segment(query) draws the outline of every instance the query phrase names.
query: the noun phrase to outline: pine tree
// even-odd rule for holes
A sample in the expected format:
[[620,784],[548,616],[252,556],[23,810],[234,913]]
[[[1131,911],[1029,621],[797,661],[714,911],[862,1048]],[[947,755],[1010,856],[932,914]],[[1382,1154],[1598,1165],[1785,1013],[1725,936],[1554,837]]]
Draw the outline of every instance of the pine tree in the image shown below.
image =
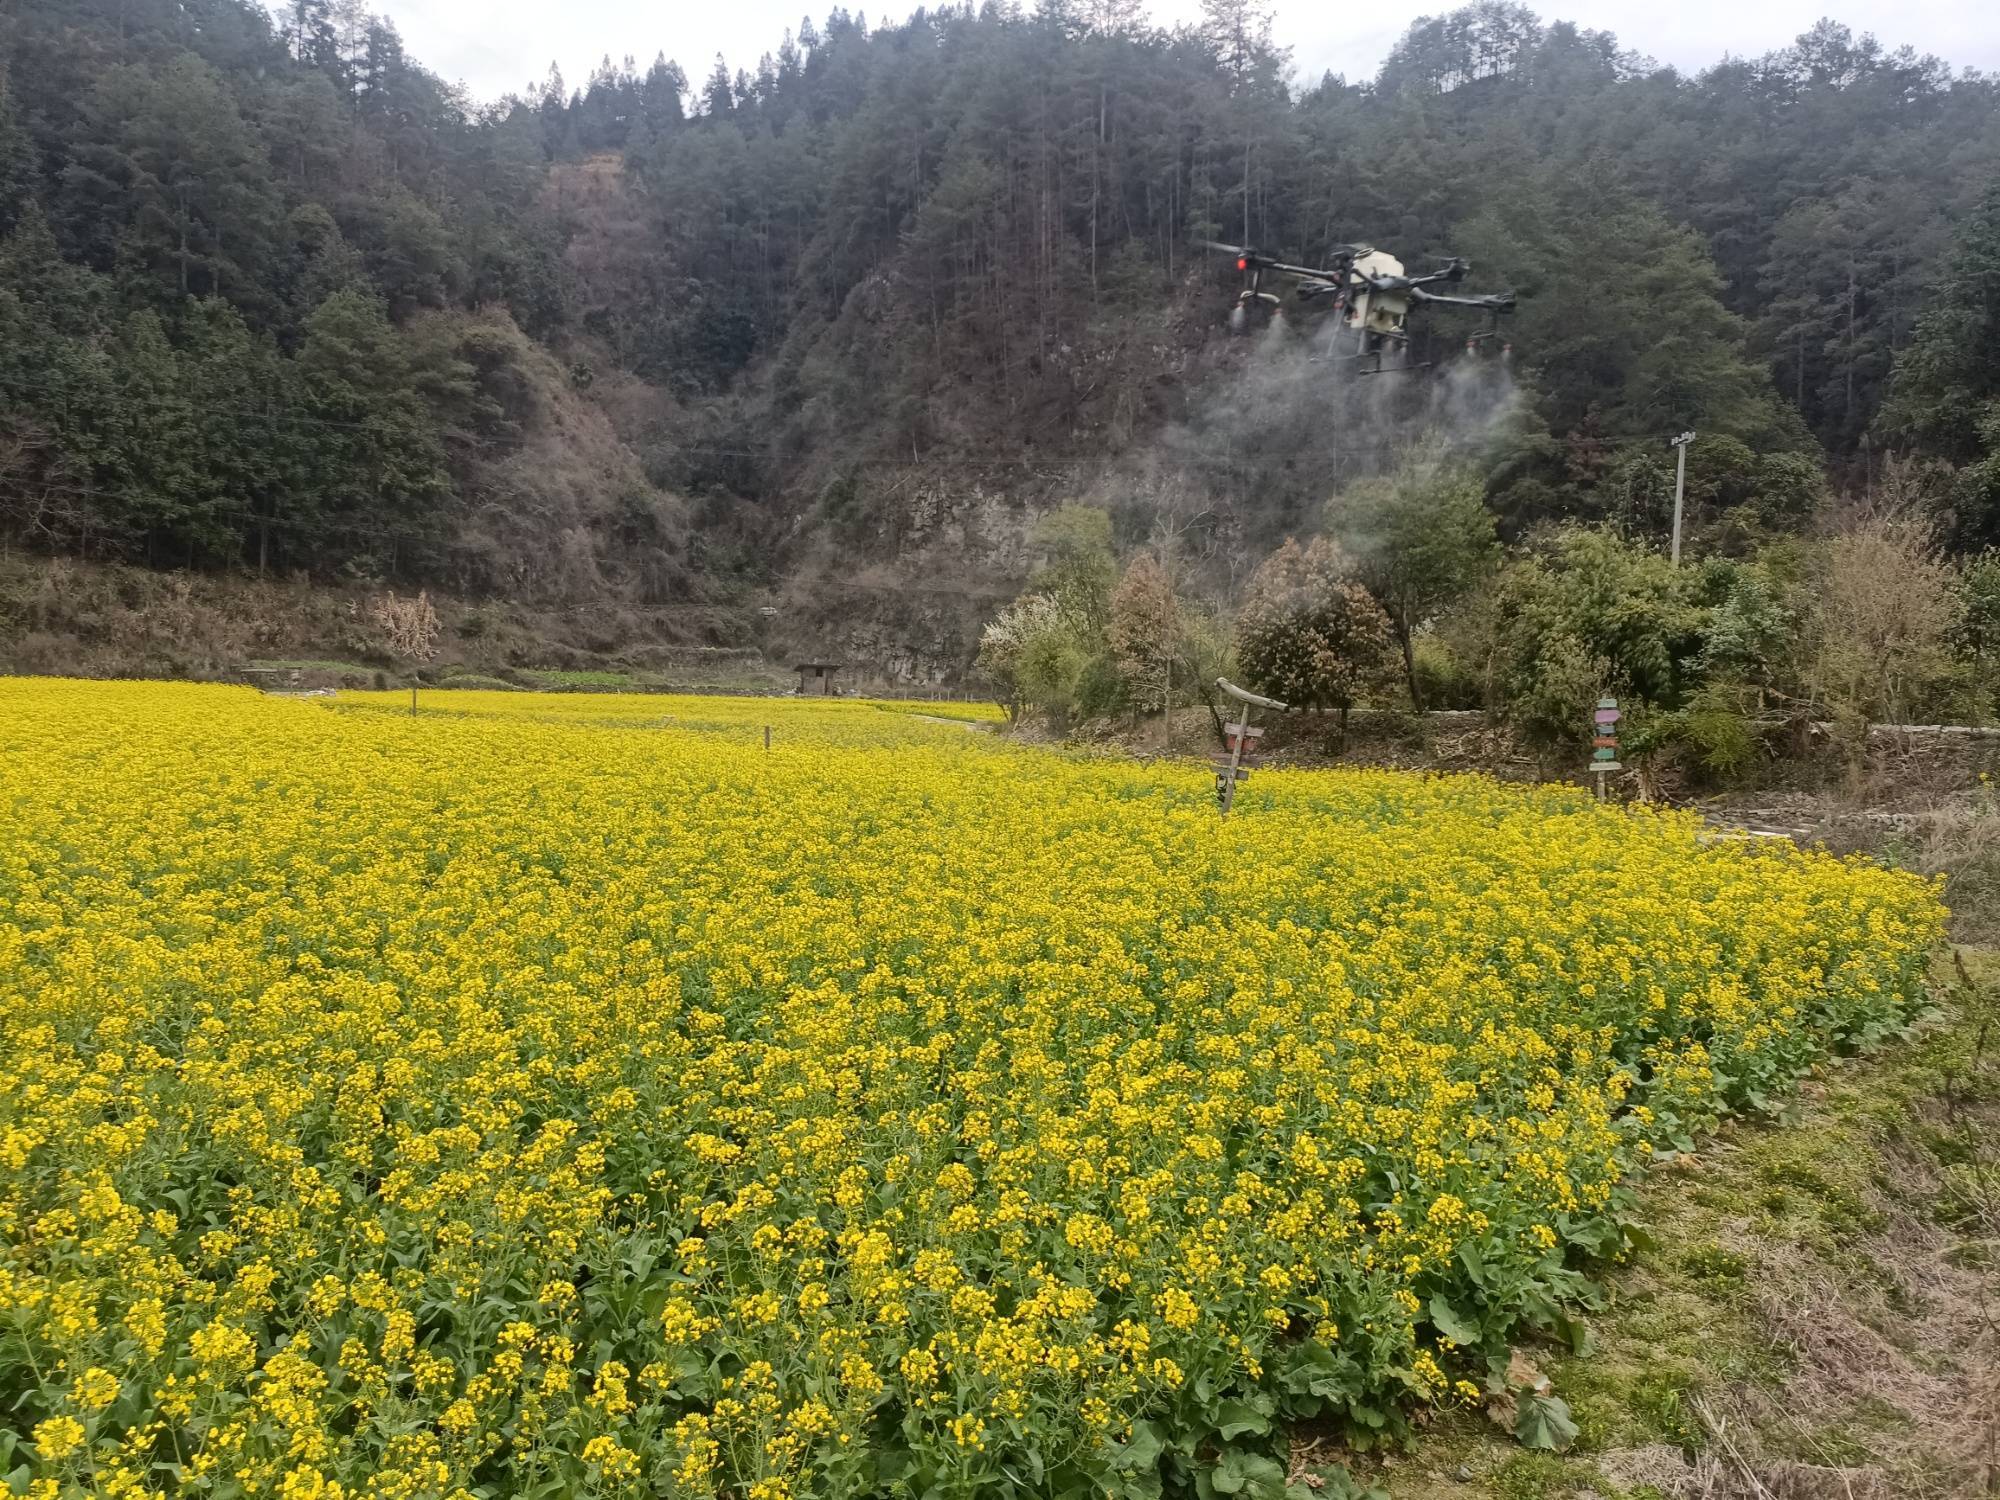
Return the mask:
[[0,237],[9,233],[19,221],[30,200],[33,165],[28,137],[16,119],[7,87],[5,69],[0,67]]
[[329,296],[310,316],[297,360],[305,415],[313,420],[311,472],[317,477],[316,492],[305,499],[305,514],[292,517],[293,532],[306,531],[316,542],[370,559],[376,567],[393,574],[407,555],[421,555],[438,530],[440,503],[450,489],[446,456],[437,426],[418,389],[410,356],[376,300],[362,291],[348,289]]
[[285,37],[292,56],[300,62],[331,73],[339,73],[341,66],[340,48],[334,22],[334,11],[330,0],[285,0]]
[[95,136],[65,175],[65,214],[103,267],[115,262],[142,270],[157,291],[178,295],[223,295],[255,307],[266,299],[261,281],[281,211],[263,150],[216,71],[185,52],[154,73],[133,66],[113,70],[102,80],[87,109]]
[[2000,184],[1991,185],[1955,237],[1945,272],[1917,326],[1913,341],[1896,366],[1883,426],[1925,452],[1962,466],[1952,491],[1952,532],[1961,545],[1972,546],[2000,541]]
[[683,102],[687,89],[687,79],[678,64],[667,61],[662,53],[649,68],[640,87],[640,108],[642,117],[656,139],[669,129],[682,123],[685,116]]
[[724,57],[718,52],[715,64],[703,89],[703,113],[712,119],[722,119],[732,114],[738,101],[737,91],[730,78]]
[[1912,343],[1898,362],[1884,425],[1893,433],[1910,438],[1927,453],[1959,463],[1975,461],[1988,450],[1982,431],[1989,403],[2000,397],[2000,182],[1990,187],[1957,233],[1945,269],[1920,319]]

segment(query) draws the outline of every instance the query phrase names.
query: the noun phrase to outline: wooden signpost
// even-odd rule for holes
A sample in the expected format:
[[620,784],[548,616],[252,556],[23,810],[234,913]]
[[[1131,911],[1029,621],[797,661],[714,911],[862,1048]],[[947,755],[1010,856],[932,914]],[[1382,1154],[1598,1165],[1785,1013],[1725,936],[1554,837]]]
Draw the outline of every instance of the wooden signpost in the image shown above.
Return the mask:
[[1285,704],[1247,692],[1224,679],[1217,678],[1217,687],[1242,705],[1240,720],[1223,725],[1226,755],[1212,757],[1216,768],[1216,793],[1221,814],[1225,819],[1231,811],[1237,786],[1248,778],[1250,773],[1245,761],[1255,762],[1257,744],[1265,731],[1249,722],[1256,707],[1264,707],[1284,712]]
[[1596,776],[1596,793],[1599,801],[1606,799],[1606,775],[1622,770],[1618,757],[1617,725],[1622,717],[1616,698],[1607,697],[1599,700],[1593,715],[1594,729],[1591,771]]

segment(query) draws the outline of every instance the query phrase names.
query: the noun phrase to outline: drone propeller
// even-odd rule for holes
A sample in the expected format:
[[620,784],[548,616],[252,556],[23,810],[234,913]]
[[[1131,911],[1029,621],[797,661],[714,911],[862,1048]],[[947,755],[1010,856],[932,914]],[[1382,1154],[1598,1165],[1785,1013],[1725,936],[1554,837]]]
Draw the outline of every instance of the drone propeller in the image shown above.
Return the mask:
[[1204,239],[1198,239],[1192,242],[1198,247],[1227,255],[1235,258],[1237,270],[1247,272],[1253,272],[1275,264],[1251,247]]
[[1283,262],[1252,247],[1213,240],[1198,238],[1192,241],[1195,246],[1236,257],[1237,269],[1247,272],[1271,271],[1287,276],[1320,283],[1338,283],[1346,278],[1354,260],[1369,253],[1370,247],[1363,245],[1336,245],[1328,250],[1334,262],[1332,269]]

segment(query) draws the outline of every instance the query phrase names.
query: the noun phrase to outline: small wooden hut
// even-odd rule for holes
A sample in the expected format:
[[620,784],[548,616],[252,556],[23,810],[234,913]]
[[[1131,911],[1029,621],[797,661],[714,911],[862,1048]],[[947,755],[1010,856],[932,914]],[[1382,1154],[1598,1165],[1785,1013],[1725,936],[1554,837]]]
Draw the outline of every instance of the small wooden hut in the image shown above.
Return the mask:
[[835,691],[834,684],[835,675],[841,668],[841,663],[805,662],[794,665],[800,677],[799,692],[800,696],[833,696]]

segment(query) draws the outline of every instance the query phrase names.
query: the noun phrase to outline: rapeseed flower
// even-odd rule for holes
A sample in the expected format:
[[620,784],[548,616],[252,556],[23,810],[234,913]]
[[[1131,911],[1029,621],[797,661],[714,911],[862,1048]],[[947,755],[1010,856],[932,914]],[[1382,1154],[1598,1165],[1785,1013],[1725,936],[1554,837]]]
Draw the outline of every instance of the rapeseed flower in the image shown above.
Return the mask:
[[1935,886],[1805,850],[1706,845],[1689,814],[1601,807],[1576,791],[1361,771],[1261,774],[1220,824],[1203,769],[1051,756],[865,703],[479,693],[289,703],[230,688],[0,680],[0,1279],[0,1379],[33,1443],[29,1493],[155,1485],[325,1497],[525,1490],[859,1497],[891,1463],[969,1495],[1058,1455],[1083,1475],[1114,1476],[1135,1423],[1251,1399],[1396,1420],[1397,1402],[1457,1400],[1508,1332],[1582,1291],[1581,1261],[1622,1252],[1631,1174],[1844,1045],[1883,1035],[1909,1018],[1943,919]]

